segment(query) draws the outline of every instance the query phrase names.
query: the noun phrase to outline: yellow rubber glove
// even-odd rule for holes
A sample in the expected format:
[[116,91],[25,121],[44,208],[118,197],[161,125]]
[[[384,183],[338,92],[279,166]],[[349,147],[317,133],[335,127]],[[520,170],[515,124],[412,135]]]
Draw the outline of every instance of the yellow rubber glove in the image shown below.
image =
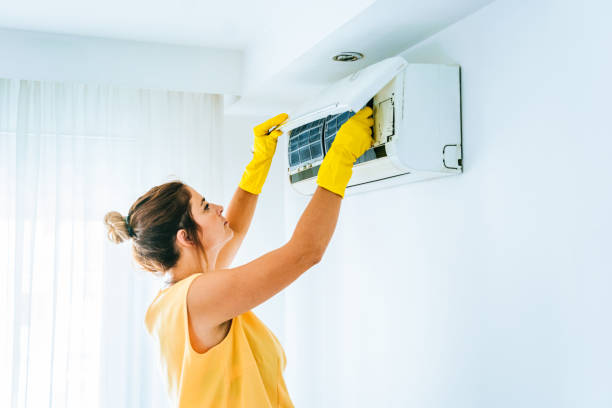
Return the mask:
[[282,113],[254,127],[254,151],[252,160],[247,166],[240,181],[239,186],[242,189],[253,194],[260,194],[268,173],[276,148],[278,137],[283,133],[279,130],[274,130],[270,133],[270,129],[283,123],[288,117],[287,113]]
[[322,187],[343,197],[345,192],[346,187],[352,175],[353,163],[373,145],[372,128],[374,121],[371,116],[373,112],[371,108],[366,106],[344,123],[337,132],[336,136],[319,169],[317,177],[317,184]]

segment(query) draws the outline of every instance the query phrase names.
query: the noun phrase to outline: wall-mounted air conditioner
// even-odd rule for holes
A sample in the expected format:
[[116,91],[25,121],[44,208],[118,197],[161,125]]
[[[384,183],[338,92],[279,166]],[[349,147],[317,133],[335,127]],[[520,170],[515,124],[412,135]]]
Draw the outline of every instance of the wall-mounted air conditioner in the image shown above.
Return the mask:
[[367,104],[373,108],[375,144],[354,163],[352,176],[344,194],[351,194],[426,179],[462,173],[461,117],[460,96],[460,67],[453,65],[431,64],[409,64],[401,57],[393,57],[370,66],[340,80],[291,114],[288,122],[279,127],[288,137],[288,174],[291,185],[300,193],[310,195],[317,189],[316,179],[319,167],[340,126],[353,115]]

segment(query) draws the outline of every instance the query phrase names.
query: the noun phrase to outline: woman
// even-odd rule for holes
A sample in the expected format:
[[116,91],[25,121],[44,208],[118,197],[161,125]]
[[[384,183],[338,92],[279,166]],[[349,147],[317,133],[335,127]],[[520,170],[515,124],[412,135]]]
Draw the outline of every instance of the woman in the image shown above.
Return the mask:
[[110,212],[105,217],[110,239],[117,243],[133,237],[133,257],[145,270],[158,274],[163,273],[170,277],[169,286],[161,289],[147,311],[145,322],[158,347],[170,397],[175,407],[293,407],[282,374],[286,364],[284,351],[274,334],[250,311],[295,281],[304,272],[320,261],[335,229],[341,202],[356,159],[372,146],[372,110],[367,106],[349,119],[339,130],[320,167],[317,177],[318,187],[301,217],[290,240],[284,245],[246,264],[233,268],[229,267],[249,228],[258,198],[269,170],[281,130],[269,130],[287,120],[287,114],[281,114],[255,127],[255,150],[229,206],[226,220],[223,216],[223,207],[208,201],[199,192],[180,182],[171,182],[153,188],[135,202],[124,219],[118,212]]

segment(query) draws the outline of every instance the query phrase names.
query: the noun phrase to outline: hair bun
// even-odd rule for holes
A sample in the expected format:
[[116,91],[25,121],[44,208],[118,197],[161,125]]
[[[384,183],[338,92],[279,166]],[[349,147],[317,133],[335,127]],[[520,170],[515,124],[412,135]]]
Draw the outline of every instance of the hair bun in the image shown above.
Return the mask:
[[117,244],[125,241],[130,239],[128,228],[125,218],[120,213],[115,211],[111,211],[105,215],[104,222],[107,228],[108,236],[109,240]]

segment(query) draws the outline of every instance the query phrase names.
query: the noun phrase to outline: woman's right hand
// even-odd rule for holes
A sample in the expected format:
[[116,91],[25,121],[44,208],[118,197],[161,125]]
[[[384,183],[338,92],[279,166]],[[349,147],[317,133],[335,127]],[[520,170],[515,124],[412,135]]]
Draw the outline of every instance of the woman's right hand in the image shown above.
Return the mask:
[[372,109],[366,106],[358,112],[346,122],[342,125],[337,134],[318,171],[317,180],[318,185],[343,197],[347,185],[352,175],[352,167],[356,160],[367,150],[373,145],[372,132],[372,127],[374,123],[372,116]]
[[373,111],[369,106],[366,106],[345,122],[339,129],[330,149],[330,151],[334,149],[339,150],[350,156],[352,160],[352,164],[371,147],[373,142],[372,136],[372,129],[374,122],[372,117]]

